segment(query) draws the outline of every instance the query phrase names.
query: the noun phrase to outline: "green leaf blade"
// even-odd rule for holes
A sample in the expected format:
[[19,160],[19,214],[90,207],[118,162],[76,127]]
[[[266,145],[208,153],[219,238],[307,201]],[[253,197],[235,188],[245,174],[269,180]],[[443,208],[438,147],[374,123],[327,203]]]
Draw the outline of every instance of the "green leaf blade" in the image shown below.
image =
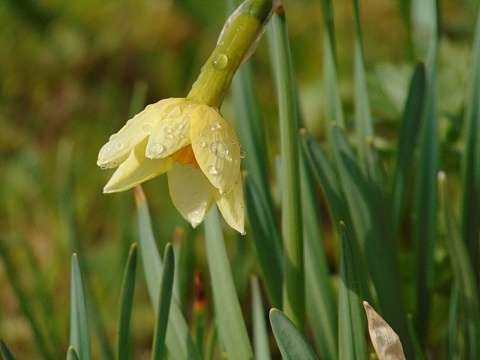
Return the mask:
[[273,64],[279,109],[279,116],[282,182],[282,231],[284,246],[284,280],[282,308],[298,327],[303,330],[305,326],[305,291],[303,249],[303,235],[301,207],[299,201],[301,195],[300,189],[299,149],[298,136],[299,124],[297,96],[295,91],[294,71],[291,56],[285,15],[283,11],[277,11],[272,17],[269,38],[271,58]]
[[339,299],[339,332],[338,353],[340,359],[350,360],[362,360],[367,358],[364,331],[363,309],[361,304],[360,291],[356,269],[355,258],[344,224],[340,223],[340,230],[341,247],[340,270]]
[[220,337],[225,348],[229,358],[242,360],[245,359],[253,359],[253,353],[246,328],[236,291],[223,237],[218,209],[214,206],[205,220],[205,237],[208,262],[213,291],[215,313]]
[[252,308],[253,330],[254,348],[255,360],[271,360],[271,355],[269,345],[268,331],[266,326],[264,310],[258,278],[254,275],[251,279],[252,297]]
[[465,154],[462,165],[463,192],[462,207],[462,229],[463,237],[470,255],[476,278],[478,284],[480,277],[480,262],[479,258],[480,250],[480,246],[478,242],[478,237],[480,230],[480,223],[478,220],[478,214],[480,211],[480,167],[477,165],[480,164],[480,55],[480,10],[477,19],[472,57],[472,65],[470,75],[470,90],[468,95],[465,116],[465,136],[466,140],[465,149]]
[[85,295],[83,281],[77,256],[75,253],[72,257],[71,272],[71,303],[70,326],[70,343],[73,348],[77,349],[78,357],[86,360],[91,359],[90,333],[89,331]]
[[466,353],[464,358],[474,359],[479,358],[480,354],[479,343],[480,345],[480,299],[475,276],[466,244],[462,240],[457,222],[453,213],[452,206],[446,195],[446,178],[445,173],[441,172],[438,176],[439,188],[439,200],[442,213],[446,226],[455,278],[461,300],[459,305],[463,314],[464,327],[463,346]]
[[[160,285],[162,270],[162,263],[155,240],[152,229],[147,200],[140,185],[135,188],[135,198],[137,207],[139,226],[139,242],[142,264],[146,278],[147,286],[150,297],[155,310],[158,308],[158,294],[160,290]],[[201,358],[193,341],[186,321],[176,299],[172,300],[170,312],[170,326],[167,331],[166,345],[170,355],[174,359],[184,360],[197,359]]]
[[424,103],[426,86],[426,77],[424,64],[420,63],[415,67],[412,77],[405,107],[401,130],[399,136],[397,150],[397,158],[392,188],[392,222],[395,229],[399,229],[400,218],[405,205],[407,184],[408,184],[413,167],[412,160],[422,124]]
[[124,273],[121,290],[120,301],[120,308],[117,335],[117,344],[116,359],[121,360],[128,360],[130,353],[130,324],[132,312],[134,290],[136,273],[137,253],[137,244],[135,243],[131,245],[126,267]]
[[175,265],[174,253],[171,244],[167,244],[165,249],[164,262],[161,280],[157,313],[157,318],[155,327],[153,344],[152,359],[163,359],[165,344],[171,301],[173,292],[173,288]]
[[268,210],[268,204],[252,178],[248,176],[244,180],[245,190],[245,202],[252,235],[251,238],[255,247],[262,272],[270,299],[274,306],[281,306],[282,302],[282,289],[283,279],[282,256],[281,242],[273,215]]
[[293,323],[284,313],[277,309],[273,308],[270,312],[270,320],[274,336],[283,358],[286,360],[296,360],[300,359],[305,360],[316,360],[317,358],[304,336]]

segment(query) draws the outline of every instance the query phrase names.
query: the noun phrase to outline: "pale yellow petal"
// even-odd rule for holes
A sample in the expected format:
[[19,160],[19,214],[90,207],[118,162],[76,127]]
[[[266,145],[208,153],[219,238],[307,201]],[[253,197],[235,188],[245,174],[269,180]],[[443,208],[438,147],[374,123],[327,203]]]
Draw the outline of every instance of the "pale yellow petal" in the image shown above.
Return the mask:
[[118,192],[126,190],[145,181],[162,174],[169,170],[172,166],[173,160],[169,158],[165,159],[152,160],[145,157],[144,153],[147,140],[145,139],[144,141],[132,150],[130,154],[115,172],[104,188],[104,193]]
[[211,191],[212,187],[208,180],[200,170],[191,165],[182,165],[175,162],[172,168],[168,173],[168,181],[171,198],[174,205],[186,220],[190,222],[194,228],[203,221],[211,207],[213,203],[213,196]]
[[379,360],[405,360],[402,344],[398,336],[385,320],[372,308],[368,302],[362,301],[367,315],[369,332],[371,340],[377,354]]
[[242,180],[241,175],[237,182],[234,186],[232,191],[224,195],[216,194],[215,197],[217,205],[225,220],[232,228],[243,234],[245,233],[244,226],[244,215],[245,211],[244,207],[243,188]]
[[152,131],[161,119],[163,114],[171,110],[171,108],[184,101],[183,99],[169,98],[171,99],[164,99],[154,104],[149,105],[141,112],[128,121],[117,133],[112,135],[107,143],[101,149],[98,156],[97,164],[104,168],[113,168],[119,166],[127,157],[133,148],[151,134]]
[[184,99],[182,102],[170,108],[168,113],[165,113],[162,119],[155,127],[149,139],[145,155],[148,157],[153,159],[162,158],[169,156],[178,150],[191,143],[189,136],[191,112],[197,105]]
[[215,187],[223,194],[229,193],[240,177],[240,146],[236,135],[231,125],[227,123],[220,113],[214,109],[206,105],[199,105],[192,113],[190,135],[192,147],[197,161],[201,169]]

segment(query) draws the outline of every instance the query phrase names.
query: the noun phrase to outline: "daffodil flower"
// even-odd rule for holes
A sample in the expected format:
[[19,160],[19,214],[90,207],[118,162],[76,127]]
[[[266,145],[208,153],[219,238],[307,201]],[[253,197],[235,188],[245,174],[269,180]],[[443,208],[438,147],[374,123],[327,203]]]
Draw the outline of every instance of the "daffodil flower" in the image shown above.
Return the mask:
[[181,214],[195,227],[203,221],[212,205],[216,203],[227,223],[240,233],[244,233],[244,219],[243,188],[240,170],[241,155],[240,144],[232,126],[225,120],[218,110],[231,83],[234,74],[238,68],[253,52],[272,12],[279,3],[270,1],[246,0],[232,15],[227,21],[214,50],[186,98],[169,98],[150,105],[126,123],[122,129],[111,137],[99,152],[97,164],[103,168],[118,168],[104,189],[105,193],[124,191],[161,174],[167,173],[170,194],[174,204]]

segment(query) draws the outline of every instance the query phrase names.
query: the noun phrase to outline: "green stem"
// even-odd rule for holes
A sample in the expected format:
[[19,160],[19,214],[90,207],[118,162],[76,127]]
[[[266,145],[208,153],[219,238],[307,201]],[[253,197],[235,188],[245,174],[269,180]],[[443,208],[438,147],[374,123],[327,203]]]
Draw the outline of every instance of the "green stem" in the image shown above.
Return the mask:
[[187,96],[187,98],[195,102],[206,104],[210,106],[219,108],[223,101],[225,95],[231,84],[234,75],[238,68],[256,46],[256,42],[262,34],[264,25],[268,20],[272,11],[273,5],[273,0],[245,0],[229,18],[226,23],[218,40],[216,47],[203,67],[197,80],[193,85],[191,90]]

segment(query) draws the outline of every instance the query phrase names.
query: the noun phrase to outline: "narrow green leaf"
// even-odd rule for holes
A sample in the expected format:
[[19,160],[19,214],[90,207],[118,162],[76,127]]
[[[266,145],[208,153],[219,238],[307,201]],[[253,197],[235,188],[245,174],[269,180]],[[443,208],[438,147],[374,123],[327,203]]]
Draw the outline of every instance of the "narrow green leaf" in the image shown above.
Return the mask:
[[338,327],[336,315],[337,306],[330,280],[330,273],[324,248],[319,224],[321,217],[318,211],[312,172],[307,163],[306,155],[302,152],[301,157],[301,172],[302,206],[304,226],[305,266],[305,272],[307,288],[306,296],[307,314],[321,357],[327,359],[337,359]]
[[355,35],[354,44],[354,90],[355,112],[357,131],[358,156],[360,160],[361,167],[364,171],[367,170],[366,158],[367,146],[366,140],[374,137],[372,118],[369,99],[363,58],[362,39],[358,0],[352,0],[352,4],[354,9]]
[[91,359],[91,354],[90,335],[88,325],[88,321],[85,297],[83,282],[77,255],[73,253],[71,268],[71,302],[70,325],[70,342],[71,346],[77,349],[78,357],[86,360]]
[[251,238],[255,247],[271,303],[277,306],[282,305],[282,291],[283,275],[281,245],[279,236],[274,217],[268,210],[268,205],[265,198],[261,194],[252,178],[247,175],[244,181],[246,207],[252,235]]
[[268,331],[266,326],[264,308],[262,300],[260,288],[257,276],[253,276],[251,279],[252,299],[253,337],[255,360],[271,360],[271,355],[269,345]]
[[341,100],[337,72],[337,65],[334,27],[332,3],[331,0],[320,0],[325,28],[325,33],[323,41],[323,73],[325,85],[324,86],[326,102],[325,105],[327,122],[336,121],[343,128],[345,126]]
[[462,358],[458,352],[458,344],[457,339],[459,335],[458,327],[459,321],[459,311],[460,293],[457,282],[453,282],[451,290],[450,299],[449,313],[448,332],[447,339],[448,343],[447,347],[448,353],[447,358],[450,359],[458,358]]
[[480,276],[480,246],[478,241],[480,230],[480,221],[478,221],[478,215],[480,212],[480,165],[480,124],[480,21],[480,9],[479,11],[476,27],[474,43],[472,55],[472,65],[470,73],[470,86],[465,114],[465,155],[462,162],[463,195],[462,204],[462,232],[472,263],[477,282],[479,284]]
[[317,358],[312,349],[303,335],[289,318],[280,310],[273,308],[270,312],[270,321],[275,339],[282,355],[283,359],[288,360],[296,360],[300,359],[305,360],[313,360]]
[[279,110],[280,144],[281,150],[282,192],[282,232],[284,244],[284,276],[283,299],[282,305],[285,312],[302,331],[305,327],[305,303],[302,220],[301,207],[299,202],[300,196],[300,172],[299,168],[298,117],[293,66],[290,51],[285,14],[282,6],[272,17],[272,23],[268,32],[271,56],[274,72]]
[[336,64],[334,52],[335,52],[334,45],[330,41],[328,34],[324,35],[323,55],[324,63],[323,68],[325,85],[324,85],[326,101],[325,107],[327,123],[331,121],[337,121],[342,128],[345,127],[345,123],[340,93],[340,87],[338,80]]
[[3,358],[5,360],[15,360],[15,358],[6,345],[2,339],[0,339],[0,354]]
[[[407,317],[410,336],[413,342],[414,351],[416,360],[426,360],[425,353],[424,355],[423,350],[417,333],[416,332],[415,325],[414,323],[412,314],[408,314]],[[451,359],[450,357],[447,358]]]
[[129,336],[130,332],[130,325],[135,282],[137,257],[137,244],[135,242],[131,246],[127,262],[124,273],[120,296],[120,308],[117,335],[117,344],[116,359],[121,360],[128,360],[130,356],[130,340]]
[[465,333],[463,337],[464,347],[466,351],[465,358],[472,359],[476,359],[480,357],[480,311],[479,296],[472,264],[465,244],[462,240],[459,232],[459,228],[452,210],[452,206],[449,201],[446,194],[446,175],[442,172],[438,175],[439,187],[439,200],[446,227],[450,250],[452,264],[461,299],[460,307],[463,313],[464,325]]
[[171,301],[172,297],[175,265],[174,251],[170,243],[166,245],[164,257],[164,262],[161,280],[157,313],[157,318],[155,327],[153,344],[152,359],[163,359],[166,335],[170,309]]
[[[158,294],[160,290],[160,283],[162,271],[162,263],[155,240],[152,229],[147,200],[140,185],[135,188],[135,198],[137,206],[139,224],[140,240],[139,244],[143,268],[146,277],[147,287],[155,311],[158,307]],[[166,346],[172,359],[199,359],[200,356],[190,334],[187,323],[175,298],[171,302],[170,317],[169,323],[172,324],[167,330]]]
[[339,337],[338,348],[339,359],[346,360],[351,359],[356,360],[367,359],[367,354],[364,333],[364,319],[360,296],[360,289],[358,285],[357,269],[355,255],[352,250],[351,243],[346,232],[345,225],[341,222],[340,227],[341,250],[340,261],[339,305],[338,313],[339,319]]
[[[331,133],[331,144],[335,161],[349,211],[354,231],[351,244],[357,254],[356,243],[361,250],[357,256],[360,286],[364,299],[370,302],[371,297],[365,284],[366,275],[364,267],[367,268],[374,284],[378,300],[378,307],[386,321],[392,326],[402,339],[407,357],[414,352],[409,334],[406,315],[402,298],[395,239],[392,234],[389,212],[385,207],[380,205],[379,201],[382,197],[382,191],[363,175],[355,156],[353,150],[344,133],[338,126],[333,126]],[[364,260],[360,254],[364,252]]]
[[343,197],[343,192],[338,174],[328,159],[326,155],[320,146],[311,135],[302,130],[301,134],[303,138],[303,147],[316,178],[319,185],[322,189],[327,201],[330,212],[335,223],[345,220],[348,215],[348,212],[344,205],[345,201]]
[[[407,185],[410,179],[413,166],[414,153],[422,124],[426,82],[424,64],[419,63],[415,68],[411,81],[407,100],[405,106],[401,130],[398,139],[397,154],[397,158],[391,193],[392,213],[392,222],[394,229],[398,229],[401,219],[401,215],[405,206]],[[394,231],[395,235],[398,232]]]
[[[384,237],[380,240],[381,236],[379,234],[383,225],[375,212],[382,213],[374,206],[373,195],[374,191],[379,191],[375,188],[369,188],[371,185],[362,173],[352,147],[348,141],[345,132],[335,123],[330,131],[330,143],[336,168],[339,175],[339,183],[341,183],[344,202],[340,205],[348,208],[348,216],[345,221],[351,221],[351,225],[354,231],[353,240],[351,244],[355,249],[355,253],[359,254],[357,258],[358,269],[359,273],[360,288],[362,292],[362,297],[366,299],[371,299],[368,288],[367,281],[368,278],[366,270],[368,266],[366,262],[372,261],[371,266],[378,261],[388,261],[385,255],[389,258],[393,258],[393,254],[381,254],[383,252],[387,250]],[[372,269],[371,277],[376,287],[386,281],[387,275],[379,269]],[[375,250],[382,255],[383,259],[376,259],[376,255]],[[375,242],[380,242],[379,248],[374,247]],[[399,277],[393,277],[389,279],[396,279]]]
[[69,346],[67,353],[67,360],[79,360],[79,357],[76,352],[73,346]]
[[272,213],[273,205],[270,192],[268,172],[267,154],[265,129],[258,108],[252,72],[251,63],[247,61],[237,72],[232,83],[232,93],[236,109],[239,126],[236,127],[241,144],[248,157],[248,161],[244,162],[247,171],[261,190],[261,193],[265,195],[268,206],[267,209]]
[[229,359],[253,359],[253,354],[248,335],[237,296],[223,237],[218,209],[214,206],[205,220],[205,235],[207,258],[210,274],[213,292],[215,314],[219,331],[219,336],[226,351]]
[[[416,311],[415,315],[417,332],[420,338],[421,343],[425,344],[428,327],[434,271],[434,244],[436,236],[437,216],[437,178],[439,153],[438,73],[438,57],[437,0],[412,0],[413,34],[419,36],[414,39],[418,58],[426,63],[426,96],[424,105],[423,122],[420,136],[418,170],[415,182],[416,186],[413,211],[415,215],[413,236],[415,250],[416,296]],[[411,357],[410,353],[406,347],[406,356]]]

